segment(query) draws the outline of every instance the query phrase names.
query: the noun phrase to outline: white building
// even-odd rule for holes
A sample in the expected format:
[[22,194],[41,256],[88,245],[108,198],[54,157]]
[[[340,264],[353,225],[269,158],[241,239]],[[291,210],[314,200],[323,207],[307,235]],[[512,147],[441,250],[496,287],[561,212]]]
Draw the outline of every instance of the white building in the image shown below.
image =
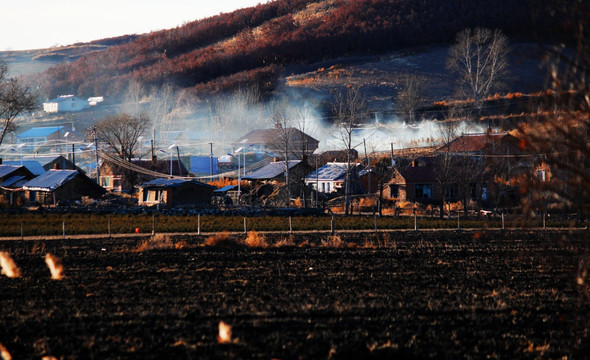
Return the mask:
[[48,113],[67,112],[71,112],[80,111],[87,108],[90,106],[87,100],[82,99],[73,95],[63,95],[50,101],[43,104],[44,111]]
[[330,162],[305,177],[305,181],[306,185],[310,185],[313,189],[323,193],[328,193],[335,192],[342,188],[345,183],[347,163],[337,162]]

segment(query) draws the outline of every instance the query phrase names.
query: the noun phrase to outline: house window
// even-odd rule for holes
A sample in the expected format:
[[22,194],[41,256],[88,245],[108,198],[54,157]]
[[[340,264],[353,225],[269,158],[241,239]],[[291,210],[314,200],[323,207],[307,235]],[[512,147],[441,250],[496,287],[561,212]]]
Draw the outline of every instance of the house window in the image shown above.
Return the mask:
[[326,189],[327,191],[325,192],[330,192],[331,191],[330,187],[330,183],[326,183]]
[[431,199],[432,197],[432,184],[416,184],[415,187],[415,197],[419,199]]
[[399,198],[399,185],[395,184],[390,184],[389,187],[390,193],[390,197],[393,198]]
[[111,186],[111,181],[110,177],[105,177],[107,176],[103,177],[102,176],[101,182],[101,186],[102,186],[106,188],[110,188]]
[[544,170],[538,170],[537,173],[537,179],[542,182],[548,181],[546,179],[546,171]]

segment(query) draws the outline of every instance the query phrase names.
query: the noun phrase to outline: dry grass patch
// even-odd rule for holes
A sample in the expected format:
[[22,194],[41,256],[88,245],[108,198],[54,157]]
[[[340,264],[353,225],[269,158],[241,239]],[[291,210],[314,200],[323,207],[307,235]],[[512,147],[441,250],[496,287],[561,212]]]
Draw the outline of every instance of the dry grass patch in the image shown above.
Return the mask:
[[224,247],[228,248],[237,246],[242,245],[241,241],[235,238],[231,237],[229,232],[225,231],[223,232],[214,234],[210,236],[205,240],[204,244],[205,246],[220,247]]
[[47,253],[45,257],[45,261],[50,271],[51,275],[51,279],[56,280],[62,280],[64,276],[63,273],[64,271],[62,263],[60,258],[51,254]]
[[21,276],[20,270],[7,252],[0,252],[0,262],[1,274],[5,275],[10,278],[17,278]]
[[294,239],[292,235],[288,236],[290,237],[280,239],[280,240],[275,243],[276,248],[277,247],[290,246],[296,246]]
[[323,247],[334,248],[341,248],[345,247],[345,244],[340,237],[341,236],[335,235],[330,235],[326,240],[322,240],[321,242],[321,246]]
[[265,248],[269,247],[269,244],[266,239],[265,236],[255,231],[250,231],[247,237],[244,242],[248,247],[261,248]]

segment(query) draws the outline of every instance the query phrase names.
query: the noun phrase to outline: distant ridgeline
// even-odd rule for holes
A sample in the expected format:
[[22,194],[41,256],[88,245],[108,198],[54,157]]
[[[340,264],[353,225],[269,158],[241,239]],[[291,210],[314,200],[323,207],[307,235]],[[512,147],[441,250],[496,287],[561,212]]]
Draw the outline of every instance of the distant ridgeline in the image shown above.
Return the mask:
[[[417,46],[438,46],[454,42],[455,34],[468,27],[499,28],[512,39],[522,41],[540,40],[549,41],[562,39],[561,19],[550,16],[553,1],[545,0],[530,2],[503,0],[492,2],[480,0],[434,0],[424,1],[402,0],[393,2],[386,0],[362,0],[356,1],[334,0],[287,0],[272,2],[192,22],[173,29],[153,32],[104,50],[87,53],[74,62],[61,64],[46,71],[38,79],[44,96],[51,98],[61,94],[74,93],[84,97],[99,94],[112,97],[122,94],[132,79],[141,79],[147,86],[172,83],[195,95],[211,94],[241,87],[257,87],[261,94],[268,94],[276,88],[284,66],[294,64],[307,64],[336,57],[359,54],[380,54]],[[94,45],[107,45],[108,39]],[[566,7],[565,2],[560,2],[559,6]]]

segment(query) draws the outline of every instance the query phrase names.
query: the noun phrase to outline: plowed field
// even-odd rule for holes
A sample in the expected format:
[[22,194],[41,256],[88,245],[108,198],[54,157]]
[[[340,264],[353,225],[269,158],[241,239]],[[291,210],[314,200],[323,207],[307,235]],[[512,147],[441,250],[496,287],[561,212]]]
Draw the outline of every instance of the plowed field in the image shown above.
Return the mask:
[[[385,247],[326,247],[311,235],[297,235],[292,246],[258,249],[242,246],[227,248],[200,246],[204,238],[184,239],[177,245],[148,250],[138,248],[135,240],[102,240],[0,241],[0,249],[9,253],[22,272],[21,278],[0,277],[0,342],[15,359],[38,358],[49,355],[62,359],[162,358],[179,359],[204,358],[318,359],[327,358],[552,358],[586,358],[590,352],[590,298],[587,285],[590,247],[587,233],[559,234],[485,235],[470,233],[397,234]],[[47,252],[61,257],[65,272],[64,280],[52,280],[43,258]],[[221,320],[232,327],[232,342],[218,343],[218,326]],[[367,234],[349,234],[342,240],[362,244]],[[297,246],[308,239],[306,246]]]

